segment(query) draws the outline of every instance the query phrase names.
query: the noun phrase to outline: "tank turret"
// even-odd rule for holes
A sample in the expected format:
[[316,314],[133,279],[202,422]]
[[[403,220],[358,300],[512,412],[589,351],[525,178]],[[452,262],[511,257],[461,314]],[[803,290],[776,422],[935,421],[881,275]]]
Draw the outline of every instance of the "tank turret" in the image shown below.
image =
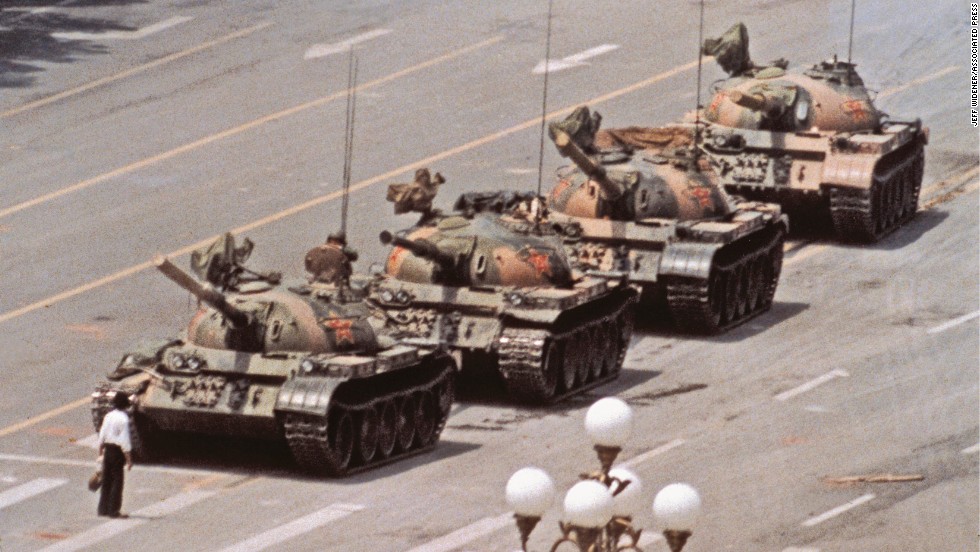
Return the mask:
[[[633,154],[630,147],[599,151],[591,158],[566,132],[554,127],[551,133],[559,154],[570,159],[579,170],[564,171],[549,198],[549,209],[572,216],[627,221],[657,218],[692,220],[723,216],[732,212],[731,201],[721,188],[713,184],[709,174],[702,173],[690,147],[679,147],[661,150],[656,155],[641,158]],[[677,128],[681,133],[693,133],[693,129]]]
[[432,283],[451,286],[507,286],[518,287],[549,286],[568,287],[572,285],[571,269],[560,241],[553,235],[536,234],[529,225],[520,232],[488,216],[451,216],[443,218],[433,225],[419,228],[404,236],[398,236],[386,231],[379,236],[383,244],[394,246],[389,256],[386,268],[388,274],[397,278],[418,283]]

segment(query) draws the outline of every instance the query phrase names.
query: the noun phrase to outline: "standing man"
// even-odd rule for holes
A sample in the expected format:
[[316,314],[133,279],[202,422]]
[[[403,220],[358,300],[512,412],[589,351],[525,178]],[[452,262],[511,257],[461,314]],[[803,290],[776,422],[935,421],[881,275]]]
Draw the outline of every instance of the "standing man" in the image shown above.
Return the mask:
[[130,418],[126,411],[130,404],[128,395],[120,391],[115,394],[112,401],[114,407],[104,418],[99,433],[99,453],[103,458],[103,479],[98,507],[98,515],[114,518],[129,517],[120,513],[124,480],[123,465],[128,469],[132,469],[131,451]]

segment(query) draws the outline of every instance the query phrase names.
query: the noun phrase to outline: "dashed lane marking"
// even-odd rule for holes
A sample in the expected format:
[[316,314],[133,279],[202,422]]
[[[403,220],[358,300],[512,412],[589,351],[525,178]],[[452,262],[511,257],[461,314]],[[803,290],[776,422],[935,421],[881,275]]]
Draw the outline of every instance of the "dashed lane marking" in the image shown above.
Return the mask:
[[878,94],[877,99],[879,99],[902,92],[910,88],[939,78],[955,71],[959,69],[959,66],[953,65],[955,66],[948,66],[938,71],[914,80],[902,85],[885,90]]
[[791,398],[809,391],[834,379],[842,377],[849,377],[850,374],[846,371],[841,369],[835,369],[797,387],[776,395],[774,400],[785,401]]
[[336,43],[328,44],[316,44],[310,47],[304,54],[304,59],[309,60],[328,56],[347,51],[356,44],[375,39],[393,32],[389,29],[375,29]]
[[962,450],[961,453],[966,455],[973,454],[980,452],[980,443],[977,444]]
[[257,535],[234,545],[225,548],[220,552],[259,552],[282,543],[332,522],[364,509],[364,506],[347,504],[333,504],[318,511]]
[[120,534],[142,525],[154,518],[165,517],[217,493],[209,491],[190,491],[176,495],[157,503],[133,512],[129,519],[116,519],[102,524],[41,550],[43,552],[71,552],[96,545]]
[[941,190],[954,189],[959,187],[971,180],[976,178],[980,171],[980,165],[966,170],[960,173],[946,178],[925,188],[920,192],[920,196],[924,198],[930,196],[933,192]]
[[782,552],[820,552],[820,548],[806,548],[790,547],[783,550]]
[[191,21],[194,17],[181,16],[177,16],[158,23],[157,23],[132,31],[111,31],[99,33],[77,32],[59,32],[51,33],[52,37],[64,40],[88,40],[92,41],[103,40],[135,40],[140,39],[186,22]]
[[855,499],[847,503],[804,521],[801,525],[805,527],[812,527],[839,515],[874,499],[877,495],[869,493]]
[[644,453],[623,462],[620,465],[624,467],[633,467],[642,463],[654,457],[669,451],[684,444],[686,440],[678,438]]
[[[65,479],[38,478],[0,493],[0,509],[7,507],[65,484],[69,480]],[[95,465],[90,462],[90,466]]]
[[208,49],[232,40],[243,37],[271,26],[273,22],[265,22],[229,34],[193,47],[120,72],[106,77],[95,80],[77,87],[54,94],[0,113],[0,119],[5,118],[61,100],[149,70]]
[[[241,133],[251,129],[309,109],[321,106],[338,99],[347,97],[347,89],[273,113],[232,128],[219,132],[130,164],[82,181],[75,184],[4,209],[0,210],[0,218],[104,182],[116,177],[128,174],[197,149],[201,147]],[[357,92],[373,88],[437,64],[451,60],[478,49],[503,41],[503,36],[497,36],[481,42],[448,53],[363,84],[355,88]]]
[[934,334],[939,333],[977,318],[980,317],[980,310],[964,315],[937,326],[931,328],[926,332],[929,334]]
[[483,537],[514,523],[513,514],[508,513],[493,517],[484,518],[444,536],[412,549],[407,552],[448,552],[454,550],[479,538]]
[[587,65],[586,60],[618,49],[621,46],[614,44],[603,44],[578,53],[567,56],[561,59],[556,59],[548,60],[547,63],[543,59],[532,71],[533,74],[544,74],[546,69],[550,73],[585,65]]

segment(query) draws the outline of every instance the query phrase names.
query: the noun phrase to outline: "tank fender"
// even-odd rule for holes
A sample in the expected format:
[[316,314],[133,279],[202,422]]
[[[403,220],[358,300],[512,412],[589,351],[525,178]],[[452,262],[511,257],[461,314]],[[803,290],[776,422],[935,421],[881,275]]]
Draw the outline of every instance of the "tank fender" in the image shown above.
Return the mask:
[[711,270],[713,257],[723,244],[709,243],[671,242],[665,248],[661,259],[660,268],[658,273],[661,277],[666,276],[689,277],[704,279],[708,278]]
[[339,386],[347,381],[346,379],[319,377],[295,377],[286,381],[281,388],[277,397],[275,408],[276,413],[287,412],[310,414],[321,416],[326,415],[332,396]]

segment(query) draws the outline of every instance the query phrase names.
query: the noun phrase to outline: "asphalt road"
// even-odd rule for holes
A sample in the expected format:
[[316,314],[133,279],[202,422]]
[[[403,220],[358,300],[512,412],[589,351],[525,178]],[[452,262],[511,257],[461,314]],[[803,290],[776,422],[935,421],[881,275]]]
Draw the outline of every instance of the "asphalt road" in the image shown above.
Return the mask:
[[[0,8],[0,458],[0,551],[39,550],[185,550],[258,549],[373,551],[512,551],[520,546],[502,494],[509,475],[526,464],[544,467],[564,490],[596,463],[581,424],[586,408],[601,396],[616,395],[633,405],[637,431],[621,457],[641,476],[649,498],[666,483],[686,480],[703,493],[704,515],[685,551],[974,551],[978,543],[980,406],[978,179],[980,139],[969,121],[969,4],[962,2],[860,2],[852,54],[865,81],[879,92],[877,105],[897,118],[920,117],[931,130],[921,211],[913,222],[874,246],[854,247],[808,237],[793,240],[772,311],[721,337],[692,339],[655,326],[639,331],[619,380],[556,407],[533,409],[476,402],[458,403],[436,451],[339,481],[309,479],[291,470],[282,451],[240,443],[192,442],[167,462],[132,469],[123,506],[134,517],[108,523],[95,516],[95,498],[83,487],[94,463],[86,394],[139,338],[172,336],[195,310],[187,295],[150,269],[149,258],[161,251],[183,265],[191,249],[230,229],[257,242],[250,265],[301,275],[303,253],[338,226],[348,45],[354,42],[359,71],[349,236],[361,253],[360,270],[384,258],[378,232],[408,226],[412,217],[394,217],[382,196],[385,184],[408,181],[416,168],[426,165],[448,177],[438,204],[447,208],[458,192],[536,186],[542,78],[532,70],[544,58],[545,2],[358,2],[344,8],[309,1],[25,1]],[[673,121],[695,105],[697,3],[566,1],[555,4],[551,58],[570,61],[549,77],[548,112],[557,118],[583,102],[602,112],[606,127]],[[755,59],[788,58],[795,67],[847,51],[849,2],[756,1],[706,3],[705,33],[716,36],[738,19],[748,24]],[[924,476],[914,482],[833,484],[825,478],[886,473]],[[546,550],[558,533],[556,506],[531,537],[532,550]],[[667,550],[649,510],[637,515],[647,552]],[[561,158],[545,147],[545,185]],[[705,87],[723,73],[710,61],[704,68]]]

